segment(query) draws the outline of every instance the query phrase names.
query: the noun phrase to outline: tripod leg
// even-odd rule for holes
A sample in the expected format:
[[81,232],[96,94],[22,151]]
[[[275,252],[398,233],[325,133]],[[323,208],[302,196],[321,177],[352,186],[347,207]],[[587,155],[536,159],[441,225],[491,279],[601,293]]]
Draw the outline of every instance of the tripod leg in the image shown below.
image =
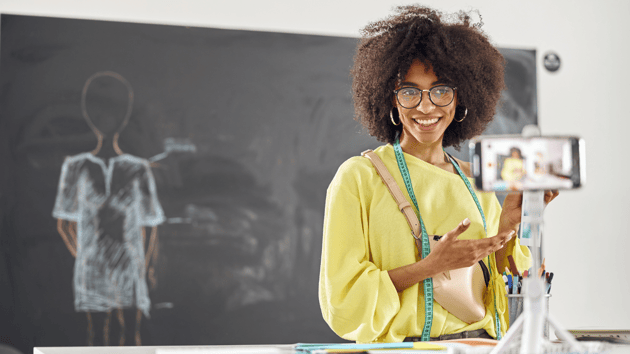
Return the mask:
[[582,352],[585,350],[581,344],[565,329],[561,326],[559,322],[556,321],[550,313],[547,313],[547,319],[550,325],[554,330],[558,338],[569,343],[572,349],[577,352]]
[[505,337],[504,336],[500,342],[494,347],[490,354],[499,354],[504,353],[508,346],[512,341],[519,331],[522,331],[522,326],[524,322],[524,316],[519,316],[509,329]]

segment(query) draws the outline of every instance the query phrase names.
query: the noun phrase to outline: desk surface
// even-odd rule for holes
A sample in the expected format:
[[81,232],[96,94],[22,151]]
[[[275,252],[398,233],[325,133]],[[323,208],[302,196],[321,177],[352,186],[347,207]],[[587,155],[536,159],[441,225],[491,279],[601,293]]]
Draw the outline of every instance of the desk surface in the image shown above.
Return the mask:
[[[104,347],[35,347],[33,353],[36,354],[284,354],[297,353],[294,349],[295,345],[291,344],[285,344],[283,345],[237,345],[215,346],[150,346]],[[589,352],[612,354],[623,354],[629,352],[630,346],[620,345],[607,343],[581,342]],[[418,350],[413,353],[418,354],[422,353],[429,354],[445,353],[448,351],[422,350]],[[454,351],[458,353],[468,352],[468,349]],[[490,347],[483,347],[488,349],[488,353],[492,348]],[[478,354],[482,351],[474,351]],[[476,347],[476,349],[481,349],[481,347]],[[453,348],[450,348],[452,353]]]
[[[288,344],[284,345],[239,345],[217,346],[139,346],[107,347],[103,346],[99,347],[38,347],[34,348],[34,354],[291,354],[298,353],[303,354],[303,351],[296,352],[294,344]],[[444,350],[413,350],[413,354],[432,354],[447,353],[446,349]]]
[[134,346],[112,347],[99,346],[89,347],[35,347],[33,353],[36,354],[155,354],[159,352],[172,353],[183,352],[193,354],[197,353],[220,354],[252,354],[256,353],[263,354],[285,354],[294,353],[294,344],[287,344],[285,345],[237,345],[215,346]]

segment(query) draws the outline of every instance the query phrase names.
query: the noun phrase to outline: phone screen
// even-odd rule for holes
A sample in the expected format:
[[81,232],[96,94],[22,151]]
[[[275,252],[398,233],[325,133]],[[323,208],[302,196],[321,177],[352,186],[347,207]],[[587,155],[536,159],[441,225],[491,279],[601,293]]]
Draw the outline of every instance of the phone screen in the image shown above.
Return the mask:
[[558,189],[571,189],[579,187],[581,183],[580,172],[580,140],[575,137],[534,137],[530,138],[516,137],[494,137],[490,138],[481,138],[474,143],[473,162],[473,174],[478,189],[489,191],[512,191]]

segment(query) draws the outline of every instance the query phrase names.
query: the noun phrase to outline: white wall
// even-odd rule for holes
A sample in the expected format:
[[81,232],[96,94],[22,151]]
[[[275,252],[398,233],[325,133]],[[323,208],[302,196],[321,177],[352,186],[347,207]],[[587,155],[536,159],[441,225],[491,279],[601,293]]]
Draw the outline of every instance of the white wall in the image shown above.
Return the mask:
[[[447,11],[476,8],[481,11],[486,31],[497,45],[505,47],[536,49],[538,54],[539,121],[543,134],[575,134],[585,138],[587,149],[587,184],[582,190],[565,192],[546,209],[545,252],[548,269],[555,272],[551,310],[557,319],[568,328],[630,329],[630,301],[623,301],[630,292],[630,278],[625,272],[630,264],[630,239],[625,222],[630,222],[630,184],[625,179],[630,173],[623,151],[628,145],[630,128],[629,95],[630,70],[626,62],[630,54],[630,1],[544,0],[510,1],[502,0],[450,0],[446,5],[444,1],[426,0],[426,4]],[[359,29],[369,22],[386,16],[392,7],[406,2],[379,0],[267,0],[230,1],[222,0],[135,0],[97,1],[1,0],[0,12],[4,13],[114,20],[210,27],[348,36],[357,37]],[[550,73],[540,66],[542,53],[550,50],[556,51],[563,60],[560,72]]]

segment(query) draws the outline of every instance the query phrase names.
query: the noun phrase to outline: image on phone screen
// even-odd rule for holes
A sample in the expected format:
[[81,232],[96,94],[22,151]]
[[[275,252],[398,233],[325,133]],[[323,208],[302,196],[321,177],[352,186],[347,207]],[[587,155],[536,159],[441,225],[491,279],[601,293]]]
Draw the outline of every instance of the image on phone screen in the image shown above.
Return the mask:
[[479,189],[491,191],[511,191],[557,189],[571,189],[575,187],[575,177],[576,169],[574,165],[578,160],[574,159],[574,150],[578,145],[573,138],[502,138],[482,139],[476,143],[475,152],[479,161],[479,166],[481,181],[476,183]]

